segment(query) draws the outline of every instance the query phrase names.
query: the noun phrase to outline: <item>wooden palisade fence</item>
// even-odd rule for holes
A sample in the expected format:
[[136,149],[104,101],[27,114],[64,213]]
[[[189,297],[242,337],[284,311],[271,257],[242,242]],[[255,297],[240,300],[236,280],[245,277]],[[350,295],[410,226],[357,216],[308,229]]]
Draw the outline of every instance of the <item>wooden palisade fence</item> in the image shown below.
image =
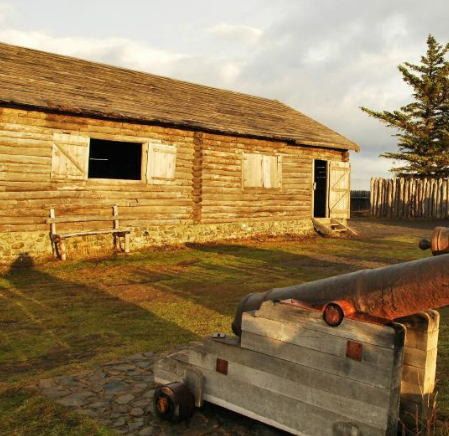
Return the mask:
[[448,202],[449,179],[417,178],[398,178],[393,179],[371,178],[371,195],[370,199],[371,207],[371,215],[379,217],[425,218],[444,219],[449,217]]

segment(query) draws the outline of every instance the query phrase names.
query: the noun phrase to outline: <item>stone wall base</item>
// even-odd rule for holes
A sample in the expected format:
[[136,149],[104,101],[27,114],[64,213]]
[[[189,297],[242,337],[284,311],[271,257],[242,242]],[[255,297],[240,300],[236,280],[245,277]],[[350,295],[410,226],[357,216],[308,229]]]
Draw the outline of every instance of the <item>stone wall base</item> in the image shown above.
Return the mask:
[[[313,233],[313,227],[310,219],[302,220],[280,221],[264,221],[211,224],[187,224],[132,227],[130,245],[131,252],[141,251],[146,248],[187,243],[201,243],[226,240],[251,238],[261,236],[308,235]],[[24,264],[28,262],[46,260],[53,256],[49,232],[12,232],[8,233],[0,233],[0,264]],[[74,237],[66,240],[67,254],[67,259],[84,258],[101,254],[111,254],[114,250],[113,235],[95,235],[93,236]]]

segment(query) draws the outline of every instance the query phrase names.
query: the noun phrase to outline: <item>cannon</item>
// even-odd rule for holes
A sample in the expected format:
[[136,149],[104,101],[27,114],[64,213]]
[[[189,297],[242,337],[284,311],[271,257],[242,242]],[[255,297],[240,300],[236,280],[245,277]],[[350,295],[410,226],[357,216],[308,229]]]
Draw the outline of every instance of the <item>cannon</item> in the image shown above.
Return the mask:
[[439,315],[434,309],[449,304],[449,228],[436,228],[430,241],[422,240],[419,245],[423,249],[431,248],[435,256],[376,269],[364,270],[290,287],[273,289],[264,293],[247,295],[238,306],[232,328],[235,335],[214,334],[156,363],[154,380],[161,385],[154,393],[154,408],[158,417],[175,421],[186,418],[206,400],[296,435],[305,436],[396,436],[399,419],[406,428],[426,419],[435,384]]

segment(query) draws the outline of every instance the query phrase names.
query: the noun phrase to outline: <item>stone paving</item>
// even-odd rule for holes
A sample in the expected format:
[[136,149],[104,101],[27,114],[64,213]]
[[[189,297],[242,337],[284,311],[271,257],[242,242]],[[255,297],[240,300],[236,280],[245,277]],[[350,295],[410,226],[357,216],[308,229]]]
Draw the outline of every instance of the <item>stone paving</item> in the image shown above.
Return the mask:
[[197,410],[191,419],[177,424],[162,421],[154,415],[152,400],[155,388],[153,369],[154,362],[166,356],[169,352],[155,353],[151,351],[101,365],[98,369],[80,372],[74,375],[41,380],[36,387],[41,394],[84,415],[91,417],[120,434],[131,436],[247,436],[277,436],[287,434],[211,404],[206,404],[201,410]]

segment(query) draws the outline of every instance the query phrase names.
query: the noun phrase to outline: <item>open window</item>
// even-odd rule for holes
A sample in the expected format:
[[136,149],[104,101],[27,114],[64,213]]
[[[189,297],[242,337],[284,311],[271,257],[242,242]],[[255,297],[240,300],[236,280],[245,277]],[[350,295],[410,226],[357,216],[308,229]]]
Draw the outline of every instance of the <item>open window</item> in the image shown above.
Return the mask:
[[243,156],[243,188],[280,188],[282,184],[282,156],[270,156],[259,154],[245,154]]
[[134,180],[141,180],[142,144],[140,143],[124,142],[95,139],[90,139],[90,145],[89,158],[88,179],[111,179]]

